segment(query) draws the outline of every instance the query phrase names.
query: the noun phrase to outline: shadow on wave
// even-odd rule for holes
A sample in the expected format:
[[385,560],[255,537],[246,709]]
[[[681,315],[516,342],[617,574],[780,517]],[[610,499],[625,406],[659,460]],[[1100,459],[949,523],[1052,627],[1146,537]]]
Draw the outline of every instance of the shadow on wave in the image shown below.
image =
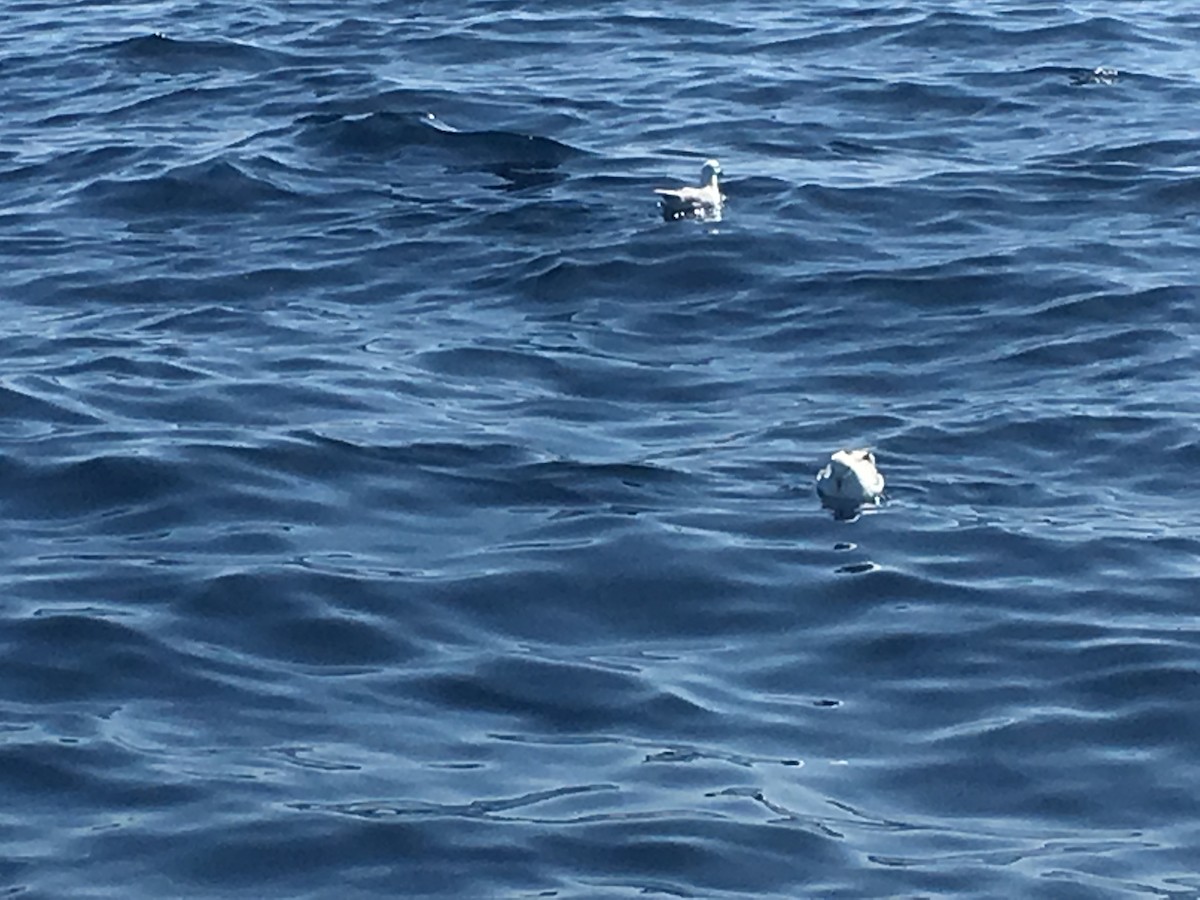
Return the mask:
[[176,502],[194,485],[185,470],[167,461],[127,454],[123,455],[98,455],[83,459],[51,463],[31,463],[9,458],[0,459],[0,487],[5,497],[9,517],[33,520],[71,520],[84,517],[110,516],[123,512],[153,512],[159,515],[164,526],[170,519],[164,512],[171,503]]
[[694,701],[664,689],[638,671],[621,671],[591,662],[505,656],[488,659],[466,671],[460,669],[407,679],[406,693],[441,708],[464,708],[517,718],[522,726],[540,733],[548,732],[605,729],[619,722],[627,728],[637,721],[653,722],[658,727],[685,728],[708,719],[712,714]]
[[102,45],[96,49],[137,67],[172,74],[220,69],[257,72],[266,71],[294,62],[293,58],[287,54],[229,40],[188,40],[172,38],[160,33],[156,33]]
[[152,177],[132,179],[98,179],[81,190],[81,197],[101,213],[149,215],[157,214],[170,215],[238,213],[251,211],[265,204],[297,202],[303,195],[279,186],[262,175],[252,174],[248,162],[216,158],[204,162],[179,166]]
[[504,443],[471,444],[444,442],[421,442],[392,446],[363,445],[338,438],[299,433],[304,443],[234,451],[246,458],[254,457],[269,470],[320,471],[325,479],[345,482],[354,478],[386,475],[393,479],[405,472],[416,490],[432,504],[447,504],[453,501],[502,508],[552,505],[565,508],[618,505],[632,510],[634,502],[644,504],[651,489],[663,490],[687,480],[688,475],[663,465],[632,462],[593,463],[561,458],[542,458],[520,446]]
[[568,161],[587,155],[584,151],[549,138],[503,130],[459,131],[427,114],[380,111],[363,115],[313,114],[300,120],[302,131],[297,142],[326,146],[337,153],[373,157],[396,157],[403,159],[428,154],[429,161],[441,164],[451,170],[457,168],[481,170],[496,175],[517,188],[536,187],[561,182],[565,177],[556,172],[557,168]]

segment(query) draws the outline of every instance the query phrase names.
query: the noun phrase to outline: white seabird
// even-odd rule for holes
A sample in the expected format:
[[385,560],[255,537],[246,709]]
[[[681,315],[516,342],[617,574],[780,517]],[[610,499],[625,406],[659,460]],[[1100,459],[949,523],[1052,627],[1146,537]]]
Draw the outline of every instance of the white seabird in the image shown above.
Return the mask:
[[1072,84],[1076,85],[1097,84],[1111,85],[1117,80],[1119,73],[1116,68],[1101,66],[1089,71],[1076,74],[1072,79]]
[[876,467],[874,454],[867,449],[841,450],[833,453],[828,464],[817,473],[816,480],[817,491],[823,500],[840,505],[857,505],[878,503],[884,488],[884,477]]
[[718,160],[710,159],[704,163],[701,172],[701,186],[697,187],[690,186],[676,189],[654,189],[659,196],[660,208],[665,219],[675,219],[688,217],[720,219],[724,198],[720,191],[718,177],[722,172]]

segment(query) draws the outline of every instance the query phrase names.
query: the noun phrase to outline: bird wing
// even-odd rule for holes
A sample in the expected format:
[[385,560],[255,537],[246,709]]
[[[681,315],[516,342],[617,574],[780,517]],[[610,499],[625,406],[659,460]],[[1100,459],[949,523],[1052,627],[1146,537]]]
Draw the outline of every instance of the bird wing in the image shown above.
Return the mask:
[[696,205],[711,204],[713,201],[703,189],[691,187],[686,187],[678,189],[655,189],[655,192],[666,200],[683,205]]

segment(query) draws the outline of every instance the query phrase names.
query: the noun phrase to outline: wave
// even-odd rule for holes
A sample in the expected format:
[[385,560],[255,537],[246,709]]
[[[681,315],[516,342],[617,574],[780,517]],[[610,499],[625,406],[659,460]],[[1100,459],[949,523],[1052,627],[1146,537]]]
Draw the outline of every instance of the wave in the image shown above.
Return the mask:
[[80,199],[92,208],[106,215],[155,215],[164,216],[234,214],[251,212],[273,204],[296,203],[302,195],[277,185],[265,177],[251,173],[243,162],[218,157],[205,162],[176,166],[154,176],[126,179],[99,178],[90,182],[79,193]]
[[358,117],[324,113],[311,115],[300,120],[299,140],[303,143],[325,145],[338,154],[395,157],[402,167],[411,154],[428,154],[420,159],[435,162],[451,170],[459,167],[489,172],[518,188],[543,187],[562,181],[564,177],[556,172],[562,165],[586,155],[583,151],[551,138],[500,130],[462,131],[449,127],[428,114],[376,111]]
[[245,72],[264,72],[286,65],[294,65],[298,59],[292,55],[278,50],[270,50],[234,40],[207,40],[180,38],[156,33],[128,38],[95,47],[92,52],[104,54],[124,63],[143,69],[173,74],[226,70]]

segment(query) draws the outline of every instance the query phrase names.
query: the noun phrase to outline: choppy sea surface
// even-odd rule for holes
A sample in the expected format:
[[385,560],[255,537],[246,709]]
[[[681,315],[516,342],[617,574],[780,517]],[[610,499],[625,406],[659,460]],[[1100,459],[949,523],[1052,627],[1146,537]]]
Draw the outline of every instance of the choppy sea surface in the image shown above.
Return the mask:
[[[544,2],[62,3],[22,0],[0,19],[0,587],[0,895],[26,898],[733,897],[1200,898],[1200,140],[1196,10],[1177,3]],[[889,484],[881,506],[839,519],[818,503],[812,477],[835,449],[872,446]],[[721,221],[662,221],[652,189],[695,182],[705,158],[721,160],[728,203]]]

